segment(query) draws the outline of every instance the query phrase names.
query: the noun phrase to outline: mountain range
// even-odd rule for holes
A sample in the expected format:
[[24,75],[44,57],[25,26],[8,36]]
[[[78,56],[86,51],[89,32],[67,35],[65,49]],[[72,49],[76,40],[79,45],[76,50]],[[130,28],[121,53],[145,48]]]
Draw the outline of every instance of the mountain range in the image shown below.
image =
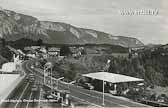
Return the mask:
[[18,13],[8,10],[4,9],[0,9],[0,38],[3,38],[8,41],[22,39],[20,38],[25,38],[35,40],[42,39],[44,43],[53,44],[105,44],[118,45],[126,47],[137,47],[145,45],[139,40],[135,38],[122,36],[114,36],[110,34],[95,30],[82,28],[76,27],[65,23],[59,22],[41,21],[34,17]]

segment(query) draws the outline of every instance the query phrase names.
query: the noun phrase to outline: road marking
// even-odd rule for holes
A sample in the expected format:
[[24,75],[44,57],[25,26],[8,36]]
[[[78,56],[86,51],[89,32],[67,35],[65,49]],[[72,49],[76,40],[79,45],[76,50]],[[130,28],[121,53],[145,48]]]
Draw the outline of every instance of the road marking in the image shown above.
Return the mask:
[[[105,102],[110,102],[108,103],[116,104],[123,107],[129,108],[129,107],[121,104],[110,101],[106,99],[105,98]],[[93,95],[81,92],[78,93],[80,93],[94,98],[101,99],[103,99],[101,97],[93,96]],[[76,89],[75,91],[77,92]]]
[[[103,99],[100,97],[94,96],[90,94],[85,93],[74,90],[72,90],[78,92],[78,93],[92,97],[99,99]],[[127,106],[117,103],[115,103],[106,99],[105,100],[105,101],[110,103],[118,105],[126,108],[130,108],[131,107]],[[87,102],[92,105],[97,106],[99,106],[100,108],[100,106],[93,103],[89,102],[88,101],[75,96],[72,96],[71,94],[71,96],[79,99],[80,100]],[[45,85],[50,88],[52,87],[49,85]],[[66,87],[67,86],[61,85],[62,87]]]
[[[124,105],[110,101],[106,99],[105,101],[113,104],[117,104],[117,105],[127,108],[131,108],[128,106]],[[82,94],[92,97],[94,97],[98,99],[103,99],[100,97],[94,96],[90,94],[85,93],[74,90],[75,91]],[[32,70],[30,70],[28,66],[28,64],[26,64],[27,69],[32,72],[34,71]],[[66,88],[67,88],[67,86],[61,85],[62,86]],[[38,76],[39,77],[43,78],[44,77]],[[39,73],[43,74],[40,72],[39,72]],[[50,86],[49,85],[49,87],[50,87]],[[86,100],[85,99],[85,101],[86,101]]]
[[[26,66],[27,70],[33,73],[34,71],[30,69],[29,68],[27,63]],[[38,77],[43,79],[45,77],[40,76],[36,75],[37,76],[38,76]],[[42,73],[41,72],[41,74],[42,74]]]
[[[26,106],[26,108],[30,107],[29,106],[29,102],[30,104],[29,100]],[[30,101],[32,96],[32,91],[29,98]]]
[[85,100],[75,96],[71,96],[77,99],[88,103],[99,108],[102,108],[102,106],[97,105]]
[[[76,90],[72,90],[79,93],[85,95],[95,98],[99,99],[103,99],[101,97],[90,95],[92,94],[84,93]],[[124,105],[110,101],[106,99],[105,100],[105,101],[110,103],[118,105],[126,108],[131,108],[128,106]],[[62,86],[66,88],[68,87],[66,86],[60,85]]]
[[40,101],[42,93],[42,88],[40,88],[40,94],[38,104],[38,108],[40,108]]
[[[27,83],[27,84],[23,91],[22,92],[22,93],[19,98],[19,101],[20,101],[23,96],[25,92],[28,87],[29,83]],[[19,102],[17,102],[14,108],[16,108],[19,103]]]
[[[101,97],[94,96],[90,94],[85,93],[74,90],[75,91],[84,95],[85,95],[99,99],[101,99]],[[117,103],[115,103],[111,101],[109,101],[105,99],[105,101],[110,103],[118,105],[126,108],[130,108],[131,107],[127,106]],[[60,85],[62,86],[67,88],[67,86]],[[51,87],[47,85],[50,89]],[[38,77],[40,77],[39,75]],[[31,69],[31,71],[32,71],[32,70]],[[85,101],[86,101],[86,100],[85,99]]]

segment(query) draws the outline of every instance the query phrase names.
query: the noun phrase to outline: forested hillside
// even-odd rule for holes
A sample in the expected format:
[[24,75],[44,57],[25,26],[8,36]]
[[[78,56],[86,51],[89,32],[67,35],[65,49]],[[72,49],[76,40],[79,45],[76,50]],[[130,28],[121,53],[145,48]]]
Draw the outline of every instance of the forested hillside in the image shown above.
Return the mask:
[[146,80],[144,81],[148,83],[146,84],[151,84],[161,86],[168,86],[168,50],[167,48],[160,47],[160,48],[144,50],[138,53],[140,54],[137,57],[128,59],[122,58],[114,58],[111,63],[111,65],[109,69],[110,72],[123,74],[127,75],[142,78]]
[[11,51],[10,53],[10,50],[6,47],[6,43],[4,39],[0,39],[0,67],[1,67],[3,63],[7,62],[12,60],[13,55]]

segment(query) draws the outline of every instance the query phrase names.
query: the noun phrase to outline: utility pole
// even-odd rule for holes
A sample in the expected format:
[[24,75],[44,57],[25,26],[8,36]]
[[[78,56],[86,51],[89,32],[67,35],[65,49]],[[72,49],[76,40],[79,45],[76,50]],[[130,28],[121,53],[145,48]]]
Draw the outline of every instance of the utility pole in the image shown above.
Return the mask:
[[[102,87],[103,91],[102,89],[103,93],[103,98],[102,107],[104,108],[105,102],[104,103],[105,97],[104,98],[105,85],[105,81],[103,79],[103,89]],[[110,65],[111,60],[108,59],[105,67],[104,70],[105,72],[107,70],[108,73]]]
[[104,108],[105,103],[104,102],[104,79],[103,82],[103,97],[102,108]]
[[45,77],[46,73],[45,68],[45,64],[43,69],[44,81],[44,86],[45,84]]
[[52,77],[52,66],[51,68],[51,72],[49,73],[51,73],[50,77],[51,83],[51,88],[53,89]]
[[[52,84],[52,63],[51,62],[49,62],[44,65],[44,84],[46,84],[46,80],[50,81],[50,86],[51,86],[51,88],[54,88],[52,87],[54,85]],[[50,76],[48,76],[48,72],[49,72]],[[48,78],[46,79],[46,76],[48,76]],[[48,80],[49,77],[49,80]]]

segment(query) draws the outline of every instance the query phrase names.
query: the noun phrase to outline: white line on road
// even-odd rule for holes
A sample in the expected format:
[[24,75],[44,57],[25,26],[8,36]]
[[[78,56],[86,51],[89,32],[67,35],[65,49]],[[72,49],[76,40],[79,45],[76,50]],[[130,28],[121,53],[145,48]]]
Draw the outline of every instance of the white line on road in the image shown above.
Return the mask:
[[85,102],[90,104],[91,105],[95,106],[99,108],[102,108],[102,106],[97,105],[85,100],[77,97],[75,96],[71,96],[77,99]]
[[[103,99],[101,97],[95,96],[92,95],[87,93],[81,92],[78,90],[72,90],[74,91],[84,95],[88,95],[87,96],[99,99]],[[131,108],[128,106],[124,105],[110,101],[106,99],[105,100],[105,101],[113,104],[117,104],[117,105],[127,108]],[[61,86],[63,86],[62,84]],[[64,87],[66,87],[65,85]]]
[[38,108],[40,108],[40,101],[42,93],[42,87],[40,90],[40,94],[38,104]]
[[[101,99],[101,97],[95,96],[85,93],[78,91],[74,90],[77,92],[85,95],[99,99]],[[107,100],[104,101],[114,104],[116,104],[122,107],[129,108],[131,107],[117,103]],[[26,64],[26,68],[30,71],[32,72],[34,70],[30,70],[28,66],[28,64]],[[86,99],[85,101],[87,102]],[[38,77],[40,77],[39,75]],[[61,84],[61,86],[62,86],[62,85]],[[64,85],[64,87],[65,87],[65,86]],[[90,102],[89,101],[89,103],[90,103]]]
[[31,92],[28,102],[26,106],[26,108],[30,107],[29,106],[29,102],[30,104],[29,100],[30,101],[32,96],[32,92]]
[[16,104],[14,108],[17,108],[17,106],[19,103],[25,92],[28,87],[29,83],[27,83],[27,84],[23,91],[22,92],[22,93],[19,98],[19,100]]
[[[26,64],[26,68],[27,70],[33,73],[34,71],[32,70],[28,67],[28,64]],[[42,78],[42,79],[45,77],[39,76],[38,77]],[[37,75],[36,75],[37,76]]]

